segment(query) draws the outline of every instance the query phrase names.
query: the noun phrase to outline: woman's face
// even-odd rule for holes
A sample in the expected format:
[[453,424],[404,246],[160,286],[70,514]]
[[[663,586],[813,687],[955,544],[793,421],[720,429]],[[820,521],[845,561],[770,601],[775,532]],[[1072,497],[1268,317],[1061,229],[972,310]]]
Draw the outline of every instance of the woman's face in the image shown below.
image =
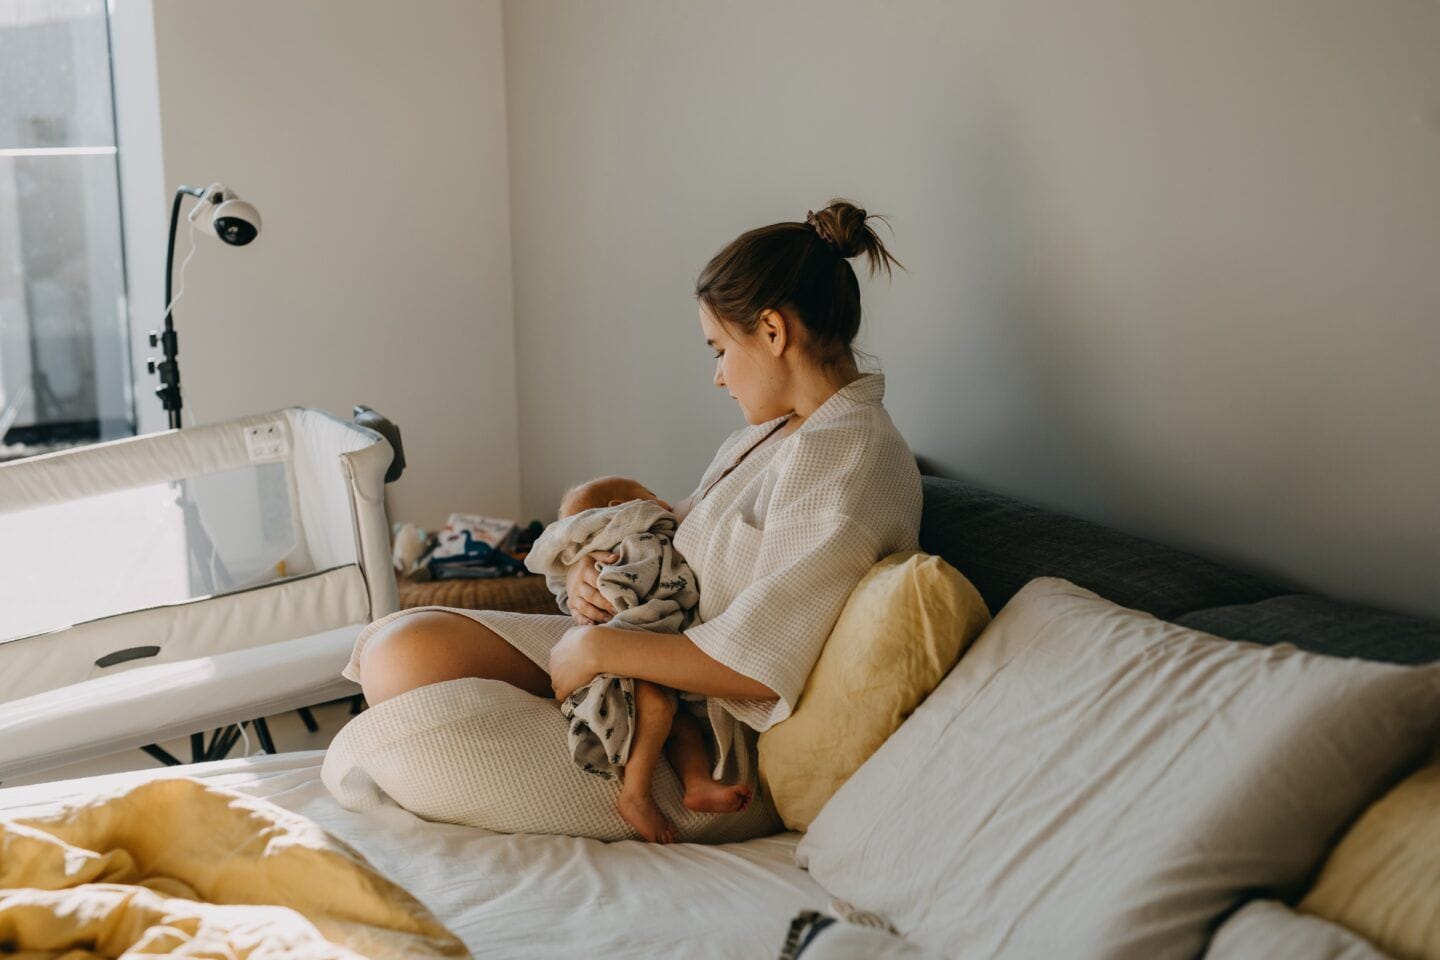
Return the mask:
[[779,391],[783,370],[778,358],[765,349],[758,329],[754,334],[746,335],[711,316],[705,305],[701,304],[699,310],[702,332],[707,343],[717,356],[713,384],[725,390],[737,401],[750,424],[763,423],[789,412]]

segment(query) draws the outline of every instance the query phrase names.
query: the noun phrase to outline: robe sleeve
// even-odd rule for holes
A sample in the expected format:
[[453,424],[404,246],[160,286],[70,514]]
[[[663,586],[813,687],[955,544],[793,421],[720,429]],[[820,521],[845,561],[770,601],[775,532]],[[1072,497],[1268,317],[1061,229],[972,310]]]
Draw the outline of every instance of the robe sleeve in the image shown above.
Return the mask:
[[851,592],[879,557],[882,541],[853,516],[817,509],[809,497],[769,517],[761,538],[758,576],[715,618],[689,628],[685,635],[705,653],[730,668],[775,690],[779,699],[718,701],[723,710],[759,732],[790,716],[806,680]]

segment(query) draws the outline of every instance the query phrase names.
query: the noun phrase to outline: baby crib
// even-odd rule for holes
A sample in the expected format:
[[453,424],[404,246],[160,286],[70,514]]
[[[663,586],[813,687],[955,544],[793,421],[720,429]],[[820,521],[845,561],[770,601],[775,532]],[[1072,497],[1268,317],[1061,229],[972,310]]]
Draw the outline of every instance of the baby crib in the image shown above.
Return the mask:
[[220,423],[114,441],[0,465],[0,780],[187,734],[199,755],[204,731],[290,710],[357,693],[357,686],[339,675],[361,626],[398,608],[383,495],[387,469],[404,463],[380,433],[316,410],[295,407]]

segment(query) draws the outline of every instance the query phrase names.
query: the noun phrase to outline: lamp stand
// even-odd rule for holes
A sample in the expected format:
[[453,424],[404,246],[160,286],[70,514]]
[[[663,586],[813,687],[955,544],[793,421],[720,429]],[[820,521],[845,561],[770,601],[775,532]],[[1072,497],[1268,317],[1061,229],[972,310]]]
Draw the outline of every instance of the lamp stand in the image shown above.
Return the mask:
[[155,391],[168,415],[169,428],[177,429],[181,427],[182,402],[178,358],[178,336],[174,328],[172,313],[170,309],[175,240],[179,213],[184,196],[204,197],[205,190],[181,185],[175,194],[170,221],[164,299],[166,309],[163,331],[150,331],[148,338],[151,348],[159,346],[163,348],[163,360],[147,359],[147,371],[160,376],[160,385]]

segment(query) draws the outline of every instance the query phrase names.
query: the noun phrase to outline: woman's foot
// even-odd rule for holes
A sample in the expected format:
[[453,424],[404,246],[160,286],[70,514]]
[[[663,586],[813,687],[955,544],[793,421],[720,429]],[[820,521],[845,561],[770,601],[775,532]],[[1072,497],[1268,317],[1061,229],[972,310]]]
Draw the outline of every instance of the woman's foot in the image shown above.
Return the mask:
[[716,813],[739,812],[748,808],[751,800],[751,790],[742,784],[729,784],[709,779],[698,779],[686,784],[685,792],[682,801],[684,806],[691,811]]
[[655,804],[651,796],[643,794],[631,795],[622,793],[617,801],[617,810],[621,817],[639,833],[647,841],[667,844],[675,842],[679,836],[676,829],[661,812]]

